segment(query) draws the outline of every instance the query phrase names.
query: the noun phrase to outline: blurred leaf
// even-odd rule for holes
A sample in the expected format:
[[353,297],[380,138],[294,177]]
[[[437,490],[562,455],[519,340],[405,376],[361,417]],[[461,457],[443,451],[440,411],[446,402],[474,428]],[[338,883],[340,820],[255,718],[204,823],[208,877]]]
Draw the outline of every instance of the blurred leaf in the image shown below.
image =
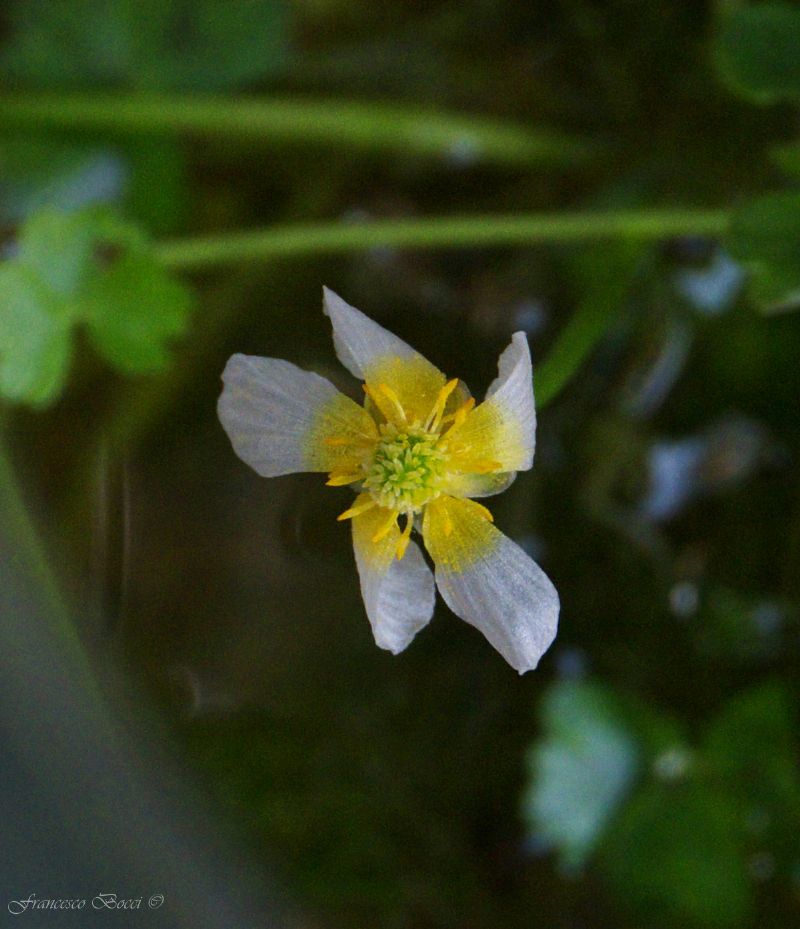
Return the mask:
[[794,821],[796,830],[800,813],[800,776],[797,765],[796,723],[789,693],[783,683],[771,682],[749,690],[732,701],[723,709],[708,731],[704,747],[706,760],[731,793],[750,803],[757,801],[781,805],[780,815]]
[[608,691],[599,686],[580,682],[565,681],[557,684],[549,690],[542,704],[542,720],[546,736],[529,752],[530,785],[523,799],[524,816],[535,837],[543,839],[557,848],[562,866],[569,869],[581,867],[591,852],[603,829],[626,795],[639,768],[640,755],[634,738],[623,723]]
[[186,329],[191,303],[190,294],[183,284],[169,275],[149,252],[135,251],[124,255],[112,263],[109,269],[96,275],[88,285],[84,296],[86,319],[91,340],[99,353],[117,369],[130,373],[149,373],[162,368],[169,360],[169,343]]
[[760,4],[739,6],[723,16],[715,41],[714,52],[717,67],[723,80],[740,95],[757,103],[769,104],[773,102],[800,98],[800,8],[786,3],[758,3]]
[[17,256],[0,265],[3,277],[0,292],[0,393],[8,399],[40,406],[57,398],[62,388],[70,354],[71,328],[84,323],[97,350],[117,369],[126,373],[147,373],[159,369],[167,362],[169,341],[185,331],[191,302],[190,291],[159,264],[142,230],[105,208],[88,208],[71,214],[46,209],[33,215],[21,228]]
[[123,0],[113,3],[102,0],[17,0],[10,5],[11,36],[0,56],[0,71],[27,84],[48,87],[122,86],[153,89],[223,90],[267,75],[283,64],[287,54],[288,6],[283,0],[185,0]]
[[751,892],[745,869],[741,839],[741,811],[737,803],[726,796],[695,783],[666,785],[655,783],[644,787],[626,807],[610,831],[602,851],[601,864],[619,897],[648,920],[648,925],[688,928],[728,929],[742,925],[751,909]]
[[96,230],[91,213],[87,211],[69,213],[45,209],[34,214],[23,226],[19,238],[19,261],[27,266],[52,291],[65,297],[74,296],[88,273],[96,238]]
[[70,353],[69,320],[58,297],[49,291],[32,270],[19,264],[6,263],[0,266],[0,394],[7,399],[35,406],[43,406],[55,399],[61,391],[66,376]]
[[800,193],[791,192],[767,195],[748,203],[736,212],[732,218],[729,233],[728,244],[731,252],[751,274],[749,289],[754,299],[768,311],[778,311],[795,308],[800,304]]

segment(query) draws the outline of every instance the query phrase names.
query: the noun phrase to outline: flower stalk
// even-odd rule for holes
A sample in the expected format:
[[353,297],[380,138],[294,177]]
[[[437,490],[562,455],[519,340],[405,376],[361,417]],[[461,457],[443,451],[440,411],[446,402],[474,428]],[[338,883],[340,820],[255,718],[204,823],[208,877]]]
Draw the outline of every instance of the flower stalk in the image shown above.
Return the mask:
[[561,244],[619,240],[654,241],[680,236],[721,236],[727,231],[730,214],[724,210],[683,209],[677,210],[640,209],[623,211],[511,214],[374,220],[357,224],[342,221],[275,225],[266,229],[164,241],[155,246],[157,255],[166,266],[175,270],[192,271],[250,261],[287,257],[353,252],[384,247],[413,249],[483,247],[517,247],[548,243]]

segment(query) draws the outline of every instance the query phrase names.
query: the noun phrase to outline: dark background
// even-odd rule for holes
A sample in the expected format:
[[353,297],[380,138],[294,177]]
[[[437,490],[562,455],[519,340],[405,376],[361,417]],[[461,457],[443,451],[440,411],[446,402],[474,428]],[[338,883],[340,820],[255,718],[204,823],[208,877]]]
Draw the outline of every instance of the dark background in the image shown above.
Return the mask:
[[[170,267],[191,290],[195,307],[159,371],[124,356],[109,366],[78,325],[64,385],[43,403],[10,397],[3,410],[2,520],[4,900],[87,895],[166,896],[160,915],[25,913],[25,924],[276,925],[434,929],[680,927],[786,929],[800,918],[800,782],[796,738],[800,579],[800,330],[797,314],[764,312],[726,238],[695,234],[692,213],[735,210],[793,181],[769,153],[796,133],[795,105],[743,95],[719,62],[719,32],[740,3],[363,2],[359,0],[98,2],[11,0],[0,14],[0,210],[7,262],[15,261],[20,228],[42,212],[106,203],[157,242],[317,221],[343,227],[373,219],[496,214],[687,211],[686,233],[481,246],[331,249]],[[235,457],[214,414],[221,370],[232,351],[280,357],[321,373],[355,397],[359,388],[337,362],[320,304],[325,283],[482,395],[512,331],[528,332],[542,399],[535,465],[492,505],[497,524],[539,559],[563,600],[559,636],[537,671],[519,678],[476,632],[439,604],[433,622],[399,658],[376,649],[362,608],[347,528],[334,519],[351,497],[311,474],[262,481]],[[187,131],[174,131],[188,100],[212,92],[233,103],[279,99],[363,104],[338,132],[290,113],[286,130],[247,115],[234,131],[209,114]],[[79,103],[110,92],[149,104],[124,127],[109,116],[91,123]],[[482,117],[552,142],[542,155],[483,139]],[[57,116],[9,113],[46,92]],[[388,105],[420,122],[411,142],[391,135],[402,119]],[[423,132],[460,125],[438,149]],[[563,349],[565,328],[579,312],[587,322]]]

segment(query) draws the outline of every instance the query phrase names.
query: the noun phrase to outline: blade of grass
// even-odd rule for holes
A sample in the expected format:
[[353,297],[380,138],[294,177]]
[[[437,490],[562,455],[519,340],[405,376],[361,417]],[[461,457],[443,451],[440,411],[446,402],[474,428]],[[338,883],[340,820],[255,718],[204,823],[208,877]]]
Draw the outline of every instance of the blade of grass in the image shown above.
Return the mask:
[[159,258],[169,268],[187,271],[245,261],[307,254],[351,252],[379,247],[417,248],[443,248],[521,246],[542,243],[584,242],[621,239],[656,240],[685,235],[720,235],[727,230],[729,214],[722,210],[641,210],[574,213],[544,213],[376,220],[362,223],[330,222],[277,225],[271,228],[162,242],[156,248]]
[[472,161],[527,168],[537,164],[568,165],[581,161],[598,149],[598,144],[553,130],[526,127],[487,118],[395,105],[334,100],[231,98],[209,96],[93,95],[4,94],[0,96],[0,126],[136,133],[188,133],[272,144],[291,142],[322,144],[346,148],[448,158],[458,164]]

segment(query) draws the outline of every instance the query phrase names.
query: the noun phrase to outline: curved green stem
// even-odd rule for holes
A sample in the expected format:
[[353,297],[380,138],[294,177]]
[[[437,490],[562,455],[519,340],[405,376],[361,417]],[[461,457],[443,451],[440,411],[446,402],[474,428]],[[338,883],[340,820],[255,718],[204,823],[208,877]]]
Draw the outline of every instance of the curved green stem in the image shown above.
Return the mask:
[[319,253],[347,252],[381,247],[424,248],[450,248],[528,245],[547,242],[584,242],[621,239],[656,240],[681,235],[720,235],[727,229],[729,213],[719,210],[640,210],[581,213],[552,213],[426,218],[405,220],[378,220],[361,223],[334,222],[275,226],[267,229],[163,242],[156,246],[157,255],[165,265],[175,269],[190,270],[251,260]]
[[277,142],[298,142],[447,158],[457,163],[475,161],[526,167],[538,164],[571,164],[597,149],[597,145],[557,131],[526,127],[480,117],[454,115],[412,107],[331,100],[231,98],[207,96],[104,94],[96,95],[1,94],[0,99],[0,126],[136,133],[192,133],[231,139],[260,140],[271,145]]

